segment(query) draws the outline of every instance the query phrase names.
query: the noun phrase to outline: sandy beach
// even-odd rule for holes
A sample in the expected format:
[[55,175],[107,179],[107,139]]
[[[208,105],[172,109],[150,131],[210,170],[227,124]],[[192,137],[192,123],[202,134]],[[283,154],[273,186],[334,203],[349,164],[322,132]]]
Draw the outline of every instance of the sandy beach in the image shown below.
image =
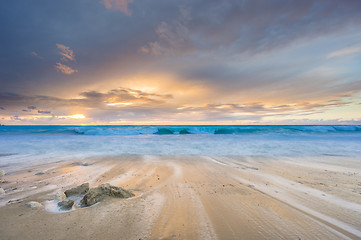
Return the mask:
[[213,0],[174,0],[148,1],[134,0],[56,1],[2,0],[0,12],[0,240],[265,240],[316,240],[361,239],[361,0],[334,1],[308,0]]
[[[9,171],[1,179],[1,186],[6,192],[0,196],[0,239],[7,239],[361,239],[361,165],[359,159],[349,157],[327,156],[316,158],[281,158],[186,156],[145,156],[126,156],[107,158],[93,158],[82,161],[66,161],[27,167]],[[24,204],[30,201],[37,201],[46,206],[47,202],[54,200],[56,191],[69,189],[86,182],[92,187],[105,183],[131,190],[136,196],[128,199],[108,198],[102,202],[91,207],[74,209],[68,212],[55,213],[47,211],[45,207],[33,210]]]

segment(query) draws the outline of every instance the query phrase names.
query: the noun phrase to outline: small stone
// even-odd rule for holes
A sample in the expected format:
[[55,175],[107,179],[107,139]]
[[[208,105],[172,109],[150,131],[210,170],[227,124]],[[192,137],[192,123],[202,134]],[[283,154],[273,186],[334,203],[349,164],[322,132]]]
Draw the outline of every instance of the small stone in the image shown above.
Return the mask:
[[4,170],[0,170],[0,177],[6,176],[4,175],[6,174]]
[[56,201],[61,202],[65,200],[66,198],[66,196],[64,192],[60,190],[56,192],[55,199]]
[[5,190],[2,188],[0,188],[0,194],[5,194]]
[[88,192],[89,188],[89,183],[85,183],[77,187],[67,190],[64,192],[66,196],[67,197],[75,195],[79,195],[84,194],[87,192]]
[[66,201],[62,201],[58,203],[58,207],[62,210],[70,210],[74,204],[74,201],[72,200],[64,200]]
[[73,163],[73,165],[80,166],[89,166],[92,165],[86,162],[80,163],[82,162],[77,162]]
[[39,172],[34,175],[42,175],[46,173],[43,172]]
[[40,203],[35,201],[31,201],[27,203],[26,202],[26,206],[30,207],[32,209],[38,209],[44,206]]
[[24,201],[21,199],[12,199],[8,201],[7,204],[7,205],[20,203]]

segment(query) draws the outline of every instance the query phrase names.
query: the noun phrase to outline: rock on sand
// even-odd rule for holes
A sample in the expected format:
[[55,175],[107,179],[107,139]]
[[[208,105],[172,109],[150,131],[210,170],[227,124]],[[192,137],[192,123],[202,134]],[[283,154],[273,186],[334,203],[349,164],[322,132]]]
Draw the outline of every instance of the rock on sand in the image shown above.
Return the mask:
[[98,202],[102,201],[107,196],[119,198],[127,198],[132,197],[135,195],[134,194],[122,188],[113,186],[108,183],[95,188],[90,189],[84,196],[80,203],[84,206],[89,206],[93,205]]
[[88,192],[89,188],[89,183],[85,183],[77,187],[67,190],[64,192],[66,196],[67,197],[75,195],[79,195],[84,194],[87,192]]
[[66,198],[66,196],[64,192],[60,190],[56,192],[55,199],[56,201],[61,202],[65,200]]
[[26,202],[26,206],[30,207],[32,209],[38,209],[42,207],[43,205],[40,203],[35,201],[31,201],[27,203]]
[[74,201],[72,200],[64,200],[66,201],[62,201],[58,203],[58,207],[59,206],[61,210],[70,210],[74,204]]
[[5,190],[2,188],[0,188],[0,194],[5,194]]

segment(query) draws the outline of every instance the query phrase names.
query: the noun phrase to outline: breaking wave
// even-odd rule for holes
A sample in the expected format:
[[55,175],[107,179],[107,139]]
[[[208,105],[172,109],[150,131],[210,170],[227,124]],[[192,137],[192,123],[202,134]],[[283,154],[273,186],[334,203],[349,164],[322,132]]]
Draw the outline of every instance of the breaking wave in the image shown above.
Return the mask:
[[176,135],[199,134],[222,135],[267,135],[271,134],[286,135],[301,135],[352,134],[361,134],[361,125],[296,125],[274,126],[259,126],[255,125],[233,126],[211,126],[207,125],[203,126],[176,126],[172,125],[164,126],[152,126],[145,125],[141,126],[0,126],[0,135],[105,135],[103,136],[112,135]]
[[160,135],[205,134],[231,134],[240,135],[244,134],[248,135],[271,134],[314,134],[337,133],[350,133],[357,132],[361,133],[361,126],[355,126],[353,126],[167,126],[155,127],[157,126],[149,127],[150,126],[134,127],[131,126],[127,127],[82,127],[74,128],[74,132],[78,134],[91,135],[128,135],[155,134]]

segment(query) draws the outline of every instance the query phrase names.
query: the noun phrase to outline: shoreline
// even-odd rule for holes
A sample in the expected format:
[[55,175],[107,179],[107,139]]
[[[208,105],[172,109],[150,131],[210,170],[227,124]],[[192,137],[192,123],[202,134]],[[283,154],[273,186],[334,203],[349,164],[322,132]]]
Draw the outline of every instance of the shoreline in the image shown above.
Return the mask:
[[[15,169],[1,178],[1,186],[6,192],[0,201],[0,231],[5,239],[77,239],[81,238],[132,239],[272,239],[278,238],[295,239],[360,239],[361,220],[361,164],[358,159],[332,156],[292,158],[279,160],[275,158],[247,157],[230,157],[134,155],[104,158],[93,158],[80,161],[65,161]],[[43,209],[33,210],[23,205],[30,201],[44,202],[54,199],[55,192],[79,185],[89,181],[91,188],[106,183],[141,192],[136,198],[124,199],[107,199],[101,203],[89,208],[60,213],[51,213]],[[11,204],[6,204],[11,200],[22,200]]]

